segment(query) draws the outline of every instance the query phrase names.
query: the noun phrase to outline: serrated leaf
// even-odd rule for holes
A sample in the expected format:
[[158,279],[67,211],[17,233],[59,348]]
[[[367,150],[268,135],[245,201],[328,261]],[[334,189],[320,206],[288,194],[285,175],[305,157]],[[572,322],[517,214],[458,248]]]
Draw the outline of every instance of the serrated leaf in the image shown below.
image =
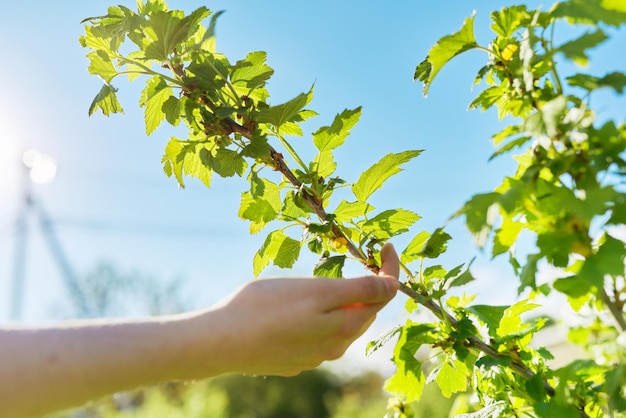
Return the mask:
[[583,88],[589,91],[591,91],[602,88],[609,88],[613,89],[617,93],[621,95],[626,87],[626,74],[619,72],[613,72],[607,74],[601,78],[586,74],[576,74],[566,78],[570,86]]
[[335,172],[337,165],[334,160],[333,155],[331,151],[325,151],[318,153],[310,165],[310,169],[318,175],[324,178],[331,176]]
[[278,215],[278,209],[277,211],[271,202],[266,199],[257,197],[253,198],[249,192],[244,192],[241,199],[240,208],[238,214],[240,218],[251,221],[250,229],[251,233],[257,233],[268,223],[275,219]]
[[182,188],[185,187],[183,178],[182,161],[178,158],[183,148],[184,142],[175,138],[171,138],[166,145],[163,157],[161,161],[165,174],[169,177],[173,174]]
[[342,145],[350,133],[350,131],[357,123],[361,115],[362,107],[351,110],[345,110],[341,113],[337,115],[331,125],[322,127],[313,133],[313,141],[315,145],[320,152],[329,151],[334,149]]
[[357,199],[362,202],[366,202],[370,195],[382,186],[387,179],[401,171],[400,166],[417,156],[423,151],[419,150],[411,150],[398,153],[392,153],[388,154],[375,164],[362,173],[357,182],[352,185],[352,190]]
[[335,278],[343,278],[342,271],[345,262],[346,256],[340,255],[341,256],[322,257],[319,261],[314,268],[313,272],[314,276],[320,277]]
[[466,225],[470,231],[474,236],[476,242],[479,247],[483,246],[494,222],[494,212],[490,209],[496,205],[500,196],[499,193],[492,192],[488,193],[474,195],[470,200],[466,202],[462,208],[454,214],[454,218],[465,214],[466,221]]
[[232,177],[236,175],[242,177],[247,167],[247,163],[244,157],[236,151],[224,148],[219,148],[216,152],[214,156],[212,152],[206,152],[201,155],[203,162],[208,166],[216,173],[222,177]]
[[172,137],[166,146],[164,154],[161,161],[166,175],[174,174],[180,186],[184,188],[183,176],[185,175],[194,177],[200,180],[206,187],[210,187],[212,176],[212,172],[210,168],[204,164],[200,156],[201,152],[206,151],[206,144],[180,140]]
[[507,308],[504,312],[497,329],[496,330],[496,334],[500,337],[506,337],[512,334],[517,334],[530,326],[529,324],[522,322],[521,315],[523,313],[539,307],[541,305],[530,303],[526,300],[522,300]]
[[428,231],[422,231],[415,236],[409,243],[403,251],[401,255],[401,259],[403,263],[407,264],[421,257],[422,252],[425,247],[427,242],[431,235]]
[[381,336],[375,340],[368,342],[366,349],[366,356],[370,356],[371,354],[375,352],[383,346],[388,342],[396,335],[401,332],[402,327],[398,326],[388,331]]
[[249,91],[259,87],[263,87],[268,79],[273,75],[274,70],[265,63],[266,62],[267,54],[262,51],[248,53],[245,59],[237,62],[234,67],[231,74],[231,82],[235,88],[241,88],[246,95]]
[[308,216],[308,213],[303,210],[295,201],[295,191],[291,191],[286,194],[285,198],[281,212],[282,217],[288,220],[294,219],[305,218]]
[[444,232],[442,228],[437,228],[428,238],[424,246],[421,250],[418,255],[421,257],[432,258],[436,258],[447,250],[447,242],[452,238],[448,233]]
[[177,126],[180,121],[181,111],[182,107],[181,104],[181,100],[172,95],[166,99],[162,106],[162,110],[164,114],[167,121],[173,126]]
[[601,22],[618,27],[626,22],[626,4],[621,0],[568,0],[570,1],[558,3],[551,13],[555,18],[564,18],[573,23],[578,23],[596,25]]
[[164,79],[159,76],[154,76],[148,80],[142,94],[140,106],[145,107],[145,111],[144,115],[145,119],[146,133],[148,135],[152,134],[165,118],[166,114],[163,110],[163,107],[167,100],[174,95],[172,88],[168,86]]
[[470,268],[474,260],[471,260],[468,265],[466,269],[461,272],[460,274],[452,276],[453,278],[450,284],[450,287],[457,287],[462,286],[475,280],[475,279],[470,270]]
[[569,59],[583,66],[587,65],[589,58],[587,54],[588,50],[593,48],[608,39],[607,35],[600,29],[598,29],[594,32],[584,34],[578,38],[564,44],[557,48],[557,51],[562,53]]
[[474,315],[483,323],[487,326],[489,335],[494,338],[498,337],[497,336],[497,329],[504,314],[508,306],[475,305],[468,308],[468,311]]
[[469,375],[469,371],[465,363],[457,359],[448,359],[441,365],[435,379],[444,396],[448,398],[454,393],[463,392],[467,389],[467,378]]
[[157,11],[150,13],[148,22],[144,27],[144,32],[147,43],[145,47],[145,58],[157,60],[163,62],[168,60],[169,56],[173,53],[175,48],[190,37],[196,30],[196,25],[212,13],[205,7],[201,7],[184,17],[182,12],[178,11]]
[[370,234],[378,239],[384,240],[406,232],[416,221],[420,219],[420,216],[410,211],[402,209],[396,209],[392,210],[387,210],[366,221],[359,222],[359,225],[362,231],[367,234]]
[[516,242],[517,238],[525,225],[523,223],[515,221],[509,216],[505,216],[500,227],[496,230],[493,243],[492,256],[495,257],[509,250],[514,243]]
[[516,148],[524,145],[533,138],[530,136],[520,136],[522,137],[515,138],[500,147],[489,157],[489,161],[495,158]]
[[273,125],[279,132],[281,126],[286,122],[288,122],[297,117],[307,104],[312,100],[313,94],[313,88],[312,86],[308,93],[302,93],[289,101],[280,105],[272,106],[259,113],[256,120],[261,123],[267,123]]
[[428,94],[429,87],[437,74],[452,58],[477,46],[476,40],[474,36],[474,14],[466,19],[458,32],[444,37],[438,40],[437,44],[430,49],[427,59],[428,64],[421,63],[416,69],[414,79],[423,81],[424,85],[423,91],[424,95]]
[[96,75],[103,79],[103,80],[108,85],[111,81],[118,73],[114,66],[109,57],[106,53],[101,50],[90,52],[87,56],[90,62],[88,69],[89,73]]
[[455,418],[487,418],[500,417],[504,416],[504,413],[509,409],[507,401],[500,400],[485,406],[477,412],[470,413],[457,415]]
[[468,110],[473,110],[479,108],[483,111],[487,110],[500,101],[501,101],[505,91],[501,86],[491,86],[482,91],[468,106]]
[[359,218],[372,211],[374,207],[364,202],[359,201],[351,202],[346,201],[342,200],[333,212],[338,222],[346,222],[356,218]]
[[506,7],[498,11],[491,12],[491,18],[492,22],[491,27],[494,32],[503,38],[511,38],[515,33],[517,31],[523,27],[523,22],[527,20],[530,17],[526,6],[521,5],[517,6]]
[[422,370],[422,363],[416,359],[415,355],[417,351],[422,344],[430,344],[436,340],[431,334],[435,330],[434,326],[427,324],[414,324],[410,322],[406,326],[401,329],[399,338],[394,349],[393,360],[396,365],[396,372],[386,382],[384,388],[386,391],[403,396],[407,402],[412,402],[420,399],[426,380]]
[[520,274],[520,285],[518,289],[518,293],[521,293],[525,288],[529,287],[534,290],[536,287],[536,277],[538,269],[537,265],[539,261],[542,257],[541,254],[529,254],[527,257],[527,262],[523,267]]
[[282,230],[278,230],[270,233],[261,247],[256,254],[253,261],[253,272],[256,278],[265,268],[271,262],[278,267],[285,268],[291,268],[297,259],[300,251],[301,243],[288,236]]
[[89,108],[88,113],[91,117],[96,110],[100,109],[105,116],[108,116],[112,113],[123,113],[123,110],[119,102],[116,94],[117,90],[112,85],[104,84],[99,92],[93,100]]
[[280,244],[278,251],[274,259],[273,264],[278,267],[283,268],[291,268],[299,257],[301,246],[301,242],[290,237],[285,235],[285,237]]

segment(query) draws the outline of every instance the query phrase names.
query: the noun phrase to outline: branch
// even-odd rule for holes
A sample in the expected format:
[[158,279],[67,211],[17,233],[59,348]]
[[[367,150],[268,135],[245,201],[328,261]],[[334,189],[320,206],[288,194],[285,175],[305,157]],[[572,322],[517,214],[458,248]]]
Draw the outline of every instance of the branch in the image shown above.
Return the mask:
[[[301,190],[303,199],[322,221],[328,221],[326,212],[320,200],[305,190],[302,183],[286,164],[282,155],[270,145],[270,152],[274,167],[278,171],[295,187]],[[468,346],[494,358],[512,360],[510,367],[517,373],[526,379],[531,379],[536,375],[530,368],[518,360],[502,354],[476,336],[472,336],[466,340]],[[416,291],[404,283],[400,282],[399,290],[429,310],[437,317],[448,321],[456,329],[458,320],[446,312],[428,296]],[[378,273],[379,267],[368,263],[366,258],[355,244],[345,235],[334,221],[329,221],[331,225],[331,231],[335,238],[346,238],[348,252],[373,273]],[[227,118],[223,120],[232,130],[248,138],[252,138],[253,134],[246,128],[231,119]],[[544,387],[547,394],[552,398],[555,394],[555,389],[544,379]],[[579,409],[580,418],[589,418],[583,409]]]
[[602,300],[609,310],[615,319],[619,326],[622,332],[626,331],[626,320],[623,312],[615,302],[609,296],[606,292],[604,288],[600,287],[598,291]]

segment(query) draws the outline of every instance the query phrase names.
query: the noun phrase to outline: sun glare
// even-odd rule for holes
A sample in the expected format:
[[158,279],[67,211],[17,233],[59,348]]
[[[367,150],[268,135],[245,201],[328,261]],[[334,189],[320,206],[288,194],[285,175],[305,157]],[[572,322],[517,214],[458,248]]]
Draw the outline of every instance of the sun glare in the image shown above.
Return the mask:
[[34,149],[30,149],[23,153],[22,160],[24,165],[30,169],[30,177],[32,181],[38,184],[43,184],[51,182],[55,177],[57,170],[57,165],[53,158]]

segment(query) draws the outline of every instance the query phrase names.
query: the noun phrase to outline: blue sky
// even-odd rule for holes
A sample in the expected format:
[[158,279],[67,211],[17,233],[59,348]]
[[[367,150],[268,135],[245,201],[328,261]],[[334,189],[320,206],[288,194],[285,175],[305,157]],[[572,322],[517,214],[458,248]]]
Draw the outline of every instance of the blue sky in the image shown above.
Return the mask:
[[[264,239],[264,233],[250,237],[247,225],[236,214],[244,181],[216,179],[211,190],[192,180],[182,192],[161,170],[160,160],[164,144],[173,131],[163,127],[147,138],[138,104],[140,85],[117,82],[125,115],[87,117],[88,107],[101,82],[87,73],[86,51],[78,43],[82,18],[102,14],[110,2],[66,0],[59,2],[36,1],[4,2],[0,6],[0,46],[3,56],[0,72],[0,222],[0,320],[7,319],[14,250],[14,223],[19,210],[21,150],[33,147],[54,157],[60,166],[54,183],[34,187],[34,193],[50,214],[67,255],[77,273],[82,274],[107,259],[124,271],[137,270],[164,279],[182,276],[197,305],[213,303],[252,277],[252,257]],[[212,10],[226,10],[217,26],[217,48],[234,61],[255,50],[265,50],[275,75],[268,87],[275,105],[315,86],[315,97],[310,107],[321,114],[306,126],[311,130],[331,122],[334,115],[345,108],[364,107],[362,119],[337,157],[341,176],[351,181],[385,153],[413,149],[427,150],[374,196],[377,209],[404,207],[423,216],[414,231],[436,229],[474,193],[491,190],[513,166],[509,156],[487,163],[492,150],[488,137],[502,128],[493,113],[467,112],[466,108],[475,93],[470,90],[474,74],[486,57],[478,51],[461,57],[439,74],[426,100],[412,78],[413,70],[438,38],[459,29],[464,18],[477,9],[476,30],[478,41],[488,43],[487,22],[489,12],[510,2],[451,0],[441,2],[383,1],[340,2],[327,0],[313,2],[233,0],[214,0],[205,4]],[[65,299],[63,279],[36,226],[30,223],[24,318],[35,322],[50,318],[52,307]],[[476,264],[485,281],[467,290],[481,292],[501,282],[500,290],[484,296],[505,301],[514,296],[516,287],[503,263],[488,264],[485,256]],[[476,252],[458,220],[448,228],[455,238],[444,260],[451,266],[468,261]],[[608,46],[593,59],[590,73],[623,66],[623,58]],[[315,258],[305,257],[291,272],[269,268],[264,275],[309,275]],[[388,323],[402,317],[403,295],[383,315]],[[169,7],[190,10],[206,3],[195,1],[170,0]],[[292,141],[296,148],[309,149],[310,136]],[[354,276],[364,271],[356,265],[347,271]],[[400,250],[409,236],[396,240]],[[133,8],[134,1],[119,2]]]

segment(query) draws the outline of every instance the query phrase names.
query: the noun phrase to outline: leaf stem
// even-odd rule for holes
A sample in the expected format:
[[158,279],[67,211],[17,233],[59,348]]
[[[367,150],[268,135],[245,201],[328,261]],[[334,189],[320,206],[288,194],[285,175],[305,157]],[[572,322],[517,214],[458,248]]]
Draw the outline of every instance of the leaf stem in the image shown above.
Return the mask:
[[281,144],[288,152],[291,156],[298,164],[307,174],[309,172],[309,168],[307,167],[299,156],[290,144],[284,138],[281,134],[277,132],[275,136],[278,138],[281,143]]

